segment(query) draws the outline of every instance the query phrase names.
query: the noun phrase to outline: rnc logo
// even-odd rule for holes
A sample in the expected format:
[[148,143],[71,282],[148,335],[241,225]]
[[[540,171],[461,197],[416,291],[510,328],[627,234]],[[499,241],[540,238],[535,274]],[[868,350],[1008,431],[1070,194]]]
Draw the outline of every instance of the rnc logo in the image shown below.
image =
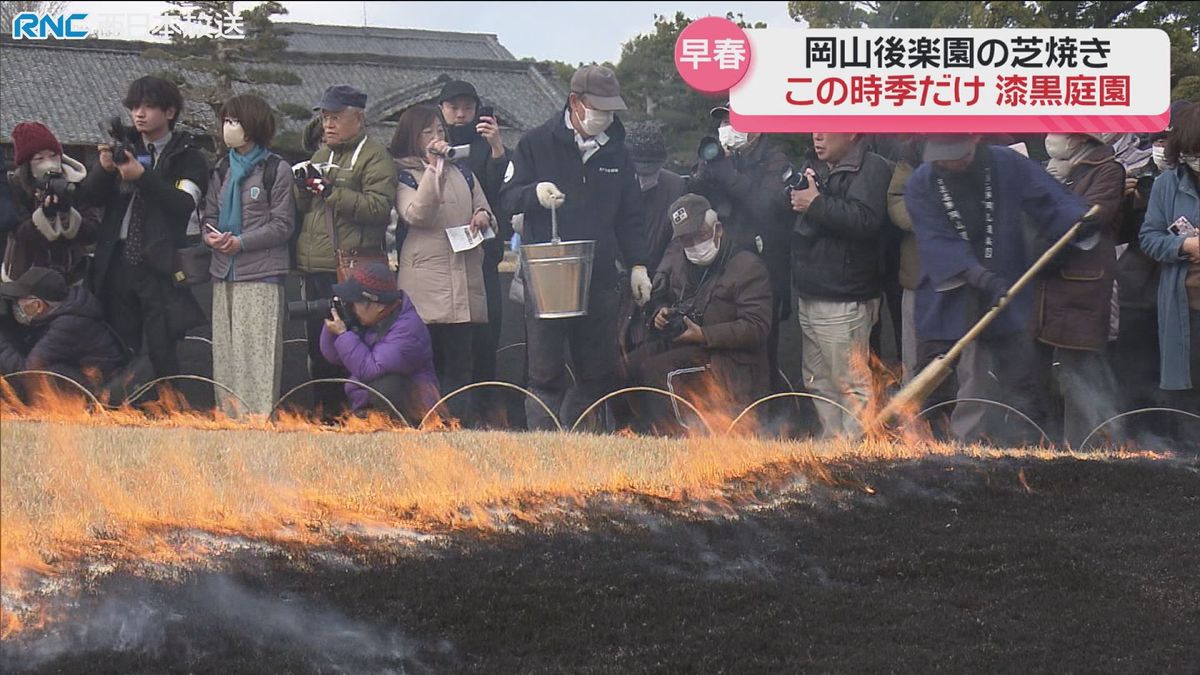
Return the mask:
[[25,39],[43,40],[52,37],[59,39],[85,39],[88,34],[87,30],[76,28],[75,23],[80,22],[86,18],[88,14],[80,13],[65,15],[53,15],[30,12],[22,12],[15,16],[12,23],[12,38],[16,40]]

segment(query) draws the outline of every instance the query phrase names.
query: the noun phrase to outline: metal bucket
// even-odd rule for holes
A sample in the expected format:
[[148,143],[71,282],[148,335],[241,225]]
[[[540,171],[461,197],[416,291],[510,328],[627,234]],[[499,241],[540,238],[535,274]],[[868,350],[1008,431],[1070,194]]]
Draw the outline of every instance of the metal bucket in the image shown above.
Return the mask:
[[525,283],[526,302],[530,302],[537,318],[549,319],[585,316],[587,312],[595,242],[591,240],[553,243],[532,244],[520,246]]

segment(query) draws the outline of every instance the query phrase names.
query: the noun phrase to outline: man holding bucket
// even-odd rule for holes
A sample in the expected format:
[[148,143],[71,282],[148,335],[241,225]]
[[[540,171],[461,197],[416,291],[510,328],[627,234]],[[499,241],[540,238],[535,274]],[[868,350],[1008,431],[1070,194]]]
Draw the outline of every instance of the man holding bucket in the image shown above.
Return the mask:
[[[530,387],[568,426],[593,402],[613,388],[617,366],[618,287],[616,257],[631,271],[631,285],[636,302],[642,306],[650,297],[651,284],[645,264],[646,248],[640,186],[625,145],[625,131],[614,112],[626,109],[615,74],[609,68],[587,64],[573,75],[566,107],[540,127],[527,133],[517,145],[513,174],[500,192],[504,212],[524,215],[525,264],[527,349]],[[550,429],[554,424],[538,403],[527,401],[529,429]],[[570,345],[575,385],[568,390],[565,346]]]

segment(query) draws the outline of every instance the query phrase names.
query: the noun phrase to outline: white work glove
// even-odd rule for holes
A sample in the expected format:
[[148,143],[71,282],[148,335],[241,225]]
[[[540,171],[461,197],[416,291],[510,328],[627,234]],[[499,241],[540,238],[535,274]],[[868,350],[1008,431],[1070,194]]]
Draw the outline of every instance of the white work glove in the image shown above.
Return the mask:
[[536,185],[536,192],[539,203],[545,208],[548,209],[561,207],[565,200],[565,196],[553,182],[541,182]]
[[631,286],[633,298],[639,307],[643,306],[649,301],[652,289],[652,285],[646,267],[642,265],[637,265],[632,268],[631,279]]
[[523,229],[524,215],[523,213],[513,214],[511,218],[511,223],[513,230],[519,235],[524,235]]

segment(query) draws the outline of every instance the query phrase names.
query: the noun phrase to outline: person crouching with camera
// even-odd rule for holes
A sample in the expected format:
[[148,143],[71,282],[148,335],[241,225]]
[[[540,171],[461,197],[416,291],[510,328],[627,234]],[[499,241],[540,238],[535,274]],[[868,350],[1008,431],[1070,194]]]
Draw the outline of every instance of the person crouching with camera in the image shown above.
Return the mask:
[[354,267],[348,279],[331,287],[334,296],[320,336],[320,351],[326,362],[349,370],[350,378],[377,391],[388,399],[390,406],[369,390],[354,384],[346,384],[344,388],[354,412],[370,409],[389,412],[394,405],[410,424],[416,425],[438,400],[438,381],[434,371],[432,343],[429,332],[410,297],[397,288],[394,275],[385,263],[368,263]]
[[[706,372],[681,375],[670,383],[672,390],[703,408],[710,405],[724,406],[734,415],[771,389],[767,347],[773,317],[773,294],[767,267],[758,255],[735,244],[726,234],[707,198],[687,193],[668,207],[674,238],[656,272],[647,314],[652,320],[653,337],[645,343],[633,360],[637,380],[643,385],[668,390],[668,374],[693,367],[708,367]],[[716,398],[708,401],[697,400],[700,396]],[[700,384],[707,378],[713,388]]]
[[0,281],[11,282],[33,267],[47,267],[60,273],[70,286],[80,283],[86,274],[87,246],[94,242],[100,215],[98,209],[79,206],[74,198],[77,186],[87,176],[87,170],[81,163],[65,155],[59,141],[46,126],[38,122],[20,122],[12,130],[16,168],[12,175],[11,192],[23,218],[9,235],[0,272]]

